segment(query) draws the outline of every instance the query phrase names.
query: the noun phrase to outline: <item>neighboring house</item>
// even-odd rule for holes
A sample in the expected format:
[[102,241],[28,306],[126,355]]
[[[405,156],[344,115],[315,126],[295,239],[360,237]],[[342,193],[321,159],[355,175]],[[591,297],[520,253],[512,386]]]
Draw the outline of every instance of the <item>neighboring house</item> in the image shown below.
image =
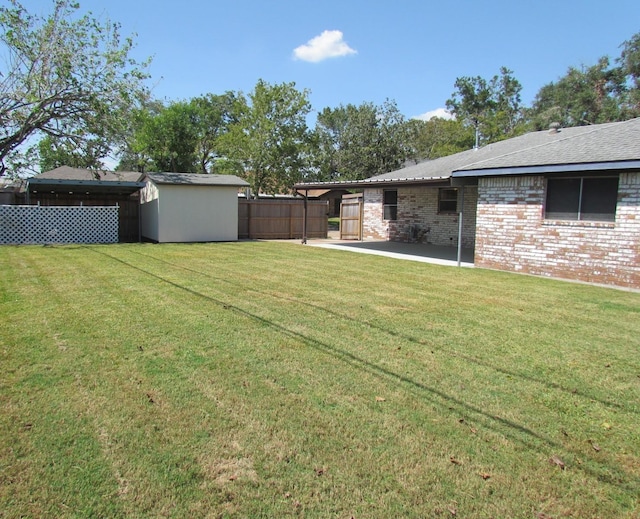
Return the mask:
[[296,189],[342,188],[363,190],[363,238],[456,245],[461,240],[464,247],[475,248],[475,266],[640,289],[640,118],[628,121],[531,133],[446,157],[422,163],[362,181],[298,184]]
[[248,183],[236,176],[225,175],[167,173],[148,173],[145,177],[146,184],[141,193],[142,233],[143,238],[156,242],[193,242],[236,241],[238,237],[238,189],[249,187]]
[[335,217],[340,216],[340,208],[342,196],[351,193],[345,189],[309,189],[306,194],[307,198],[321,200],[328,202],[328,217]]

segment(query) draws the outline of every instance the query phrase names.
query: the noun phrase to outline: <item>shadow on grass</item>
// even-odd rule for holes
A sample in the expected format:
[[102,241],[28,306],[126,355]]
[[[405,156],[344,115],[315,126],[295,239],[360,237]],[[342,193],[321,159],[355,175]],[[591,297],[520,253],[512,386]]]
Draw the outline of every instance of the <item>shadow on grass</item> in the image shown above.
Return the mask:
[[[390,336],[422,347],[427,346],[432,349],[440,352],[495,371],[509,377],[518,378],[575,396],[598,402],[605,406],[618,409],[626,408],[618,402],[603,399],[585,392],[578,388],[565,386],[549,380],[534,377],[520,372],[513,371],[494,365],[475,357],[458,352],[452,352],[447,349],[435,345],[423,339],[385,328],[373,322],[358,320],[339,312],[302,300],[287,297],[281,294],[276,294],[252,288],[255,293],[306,306],[325,313],[334,318],[367,326]],[[247,288],[246,286],[226,279],[170,262],[152,255],[144,254],[137,251],[130,251],[136,254],[170,266],[174,268],[190,272],[223,283],[237,287]]]
[[[293,331],[281,325],[227,302],[202,293],[105,252],[86,247],[92,251],[194,296],[241,315],[256,322],[348,364],[354,368],[386,381],[400,383],[421,399],[431,395],[429,399],[432,403],[448,411],[458,411],[458,417],[465,412],[475,416],[479,422],[488,429],[532,450],[543,453],[547,456],[557,455],[561,452],[581,458],[583,453],[565,446],[525,426],[489,413],[480,408],[437,389],[370,362],[349,352],[298,332]],[[626,491],[636,491],[640,482],[640,478],[620,472],[619,468],[596,460],[591,460],[590,465],[574,463],[571,466],[601,481]],[[228,281],[151,256],[137,253],[162,263],[220,281],[236,285]],[[352,319],[313,305],[309,305],[344,319]],[[269,296],[278,297],[268,292],[259,292]],[[394,336],[403,336],[381,329]],[[477,362],[476,359],[470,358],[469,362]],[[281,298],[289,301],[302,302],[285,298]],[[417,342],[412,337],[406,340]]]

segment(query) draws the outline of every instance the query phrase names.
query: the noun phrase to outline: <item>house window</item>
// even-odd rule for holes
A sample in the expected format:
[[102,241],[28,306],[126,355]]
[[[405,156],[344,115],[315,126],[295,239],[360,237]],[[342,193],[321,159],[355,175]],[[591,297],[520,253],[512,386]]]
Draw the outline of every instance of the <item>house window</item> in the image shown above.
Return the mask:
[[547,190],[545,210],[545,218],[559,220],[598,221],[614,221],[616,209],[618,190],[618,177],[582,177],[578,178],[551,178],[547,180]]
[[397,220],[397,190],[383,190],[383,216],[384,220]]
[[457,213],[457,202],[458,196],[457,189],[445,188],[439,189],[438,208],[438,213]]

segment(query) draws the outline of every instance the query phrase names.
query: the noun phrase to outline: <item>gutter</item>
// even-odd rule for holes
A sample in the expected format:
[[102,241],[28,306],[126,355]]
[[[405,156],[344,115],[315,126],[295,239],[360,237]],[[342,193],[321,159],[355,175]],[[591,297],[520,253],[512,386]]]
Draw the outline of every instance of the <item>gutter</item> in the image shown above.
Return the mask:
[[346,188],[346,189],[388,186],[418,185],[437,184],[449,185],[451,176],[446,176],[415,178],[372,179],[353,181],[342,181],[320,182],[297,183],[293,187],[297,190],[325,189]]
[[599,172],[615,172],[623,170],[636,169],[640,169],[640,160],[627,161],[568,164],[524,166],[499,168],[459,170],[452,172],[452,178],[484,177],[491,176],[526,175],[558,173]]

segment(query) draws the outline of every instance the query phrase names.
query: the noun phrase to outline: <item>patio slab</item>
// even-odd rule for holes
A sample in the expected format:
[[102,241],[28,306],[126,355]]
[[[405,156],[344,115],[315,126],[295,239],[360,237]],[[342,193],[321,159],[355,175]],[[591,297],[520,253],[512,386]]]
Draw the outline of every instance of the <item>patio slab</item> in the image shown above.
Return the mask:
[[[423,262],[449,266],[458,266],[457,257],[457,248],[418,243],[403,243],[379,240],[371,241],[321,240],[311,239],[307,241],[307,245],[332,249],[378,255],[399,259]],[[474,249],[462,249],[460,266],[470,268],[474,266]]]

